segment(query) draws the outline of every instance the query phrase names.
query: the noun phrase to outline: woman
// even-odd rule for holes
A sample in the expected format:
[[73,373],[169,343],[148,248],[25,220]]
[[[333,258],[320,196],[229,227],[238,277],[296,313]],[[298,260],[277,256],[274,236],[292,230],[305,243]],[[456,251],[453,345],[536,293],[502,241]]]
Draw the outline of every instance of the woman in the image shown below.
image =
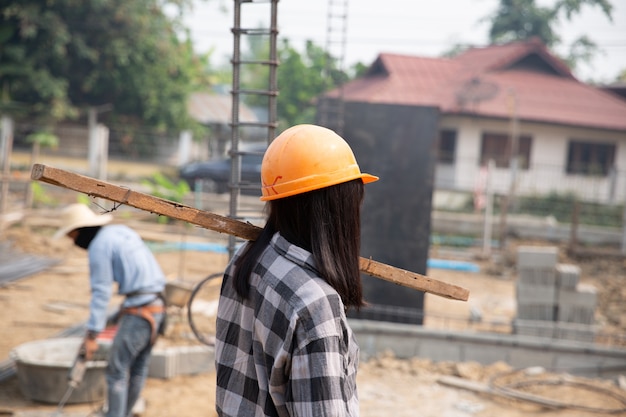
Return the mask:
[[360,211],[365,183],[376,181],[378,177],[361,173],[351,149],[343,139],[331,130],[316,125],[298,125],[286,130],[269,145],[262,163],[262,201],[268,201],[268,220],[258,239],[243,246],[232,259],[224,274],[218,310],[216,342],[217,395],[216,406],[219,416],[357,416],[359,412],[356,383],[359,350],[345,315],[345,308],[360,308],[363,304],[359,265],[360,231]]

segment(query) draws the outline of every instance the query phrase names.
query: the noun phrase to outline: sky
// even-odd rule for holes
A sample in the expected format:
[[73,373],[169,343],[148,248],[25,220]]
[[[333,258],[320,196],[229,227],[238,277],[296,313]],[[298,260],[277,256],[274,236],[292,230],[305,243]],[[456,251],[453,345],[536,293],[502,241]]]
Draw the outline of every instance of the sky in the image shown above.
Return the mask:
[[[285,38],[301,52],[307,39],[322,47],[327,46],[329,22],[332,22],[330,39],[341,40],[341,29],[345,26],[344,69],[358,62],[370,65],[381,52],[396,53],[418,56],[437,57],[459,43],[483,46],[488,43],[489,24],[481,20],[496,12],[500,0],[438,0],[434,1],[416,0],[279,0],[277,12],[279,39]],[[585,6],[577,17],[570,21],[561,21],[555,29],[566,46],[582,35],[587,35],[597,44],[601,51],[590,64],[583,64],[574,73],[580,81],[613,82],[622,70],[626,70],[626,0],[610,0],[614,7],[612,23],[599,9]],[[233,0],[194,0],[194,8],[184,20],[199,53],[213,49],[212,64],[227,63],[232,56],[233,40],[231,29],[234,23]],[[242,27],[252,28],[269,25],[271,10],[268,2],[243,3],[241,10]],[[337,16],[342,9],[347,8],[347,19],[328,18],[330,4],[334,5],[331,14]],[[341,42],[330,45],[329,50],[333,56],[341,56]],[[537,0],[537,4],[548,7],[555,0]],[[565,55],[566,48],[558,48],[554,52]]]

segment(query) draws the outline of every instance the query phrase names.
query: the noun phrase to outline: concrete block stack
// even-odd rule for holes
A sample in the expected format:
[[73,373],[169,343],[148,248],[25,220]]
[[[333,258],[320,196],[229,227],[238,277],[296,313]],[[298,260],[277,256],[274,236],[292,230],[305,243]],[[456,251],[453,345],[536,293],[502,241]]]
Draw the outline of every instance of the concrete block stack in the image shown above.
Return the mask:
[[597,294],[594,287],[580,283],[580,269],[577,265],[558,264],[558,247],[519,246],[517,255],[518,279],[516,285],[517,317],[514,322],[514,331],[518,334],[589,342],[593,342],[595,335],[593,323],[597,299]]
[[518,249],[517,259],[518,275],[516,286],[517,318],[523,320],[555,321],[556,315],[555,309],[557,281],[556,265],[558,258],[558,249],[554,247],[533,247],[523,246]]
[[214,348],[206,346],[171,346],[173,347],[155,348],[152,353],[148,371],[148,376],[153,378],[168,379],[180,375],[191,375],[210,371],[214,369]]

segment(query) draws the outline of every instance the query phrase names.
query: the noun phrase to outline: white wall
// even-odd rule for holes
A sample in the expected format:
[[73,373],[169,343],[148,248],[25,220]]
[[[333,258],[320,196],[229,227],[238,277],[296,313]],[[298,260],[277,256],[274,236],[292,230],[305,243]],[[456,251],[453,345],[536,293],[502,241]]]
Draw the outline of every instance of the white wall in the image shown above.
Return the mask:
[[[528,170],[518,170],[515,185],[516,194],[546,194],[552,191],[562,194],[571,191],[586,200],[604,202],[624,202],[626,198],[626,132],[616,132],[521,122],[519,126],[519,134],[532,136],[530,166]],[[508,133],[511,129],[509,121],[501,120],[482,119],[478,117],[443,116],[440,129],[457,129],[457,142],[454,168],[447,166],[438,166],[435,179],[437,188],[472,192],[478,179],[481,142],[482,133],[486,131]],[[617,176],[594,177],[582,175],[566,174],[568,144],[571,139],[617,144],[617,148],[615,164],[617,169]],[[496,168],[492,178],[493,190],[498,193],[507,193],[511,184],[512,169]]]

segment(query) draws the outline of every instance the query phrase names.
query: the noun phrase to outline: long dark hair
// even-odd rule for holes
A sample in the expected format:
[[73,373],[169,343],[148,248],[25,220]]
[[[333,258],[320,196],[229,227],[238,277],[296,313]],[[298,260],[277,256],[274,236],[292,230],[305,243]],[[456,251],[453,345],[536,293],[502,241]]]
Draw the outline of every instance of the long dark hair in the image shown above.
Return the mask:
[[259,237],[251,244],[238,260],[234,274],[234,285],[237,292],[242,298],[247,298],[250,289],[249,278],[259,257],[270,241],[275,232],[280,232],[283,237],[291,243],[311,252],[318,272],[339,294],[345,306],[359,308],[364,305],[359,266],[360,240],[360,209],[364,194],[364,186],[360,178],[348,182],[285,198],[270,201],[268,205],[269,212],[267,222]]

